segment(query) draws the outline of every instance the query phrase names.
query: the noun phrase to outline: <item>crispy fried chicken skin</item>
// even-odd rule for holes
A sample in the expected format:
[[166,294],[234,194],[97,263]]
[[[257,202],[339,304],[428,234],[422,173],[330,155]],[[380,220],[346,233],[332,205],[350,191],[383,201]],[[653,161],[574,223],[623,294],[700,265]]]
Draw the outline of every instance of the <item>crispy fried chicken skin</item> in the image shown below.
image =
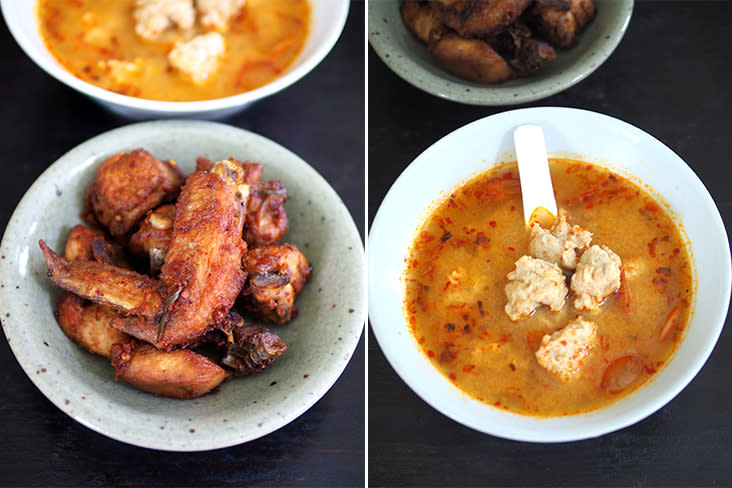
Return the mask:
[[462,78],[481,84],[501,83],[514,78],[534,75],[542,71],[557,58],[555,48],[569,48],[578,42],[578,35],[595,16],[594,0],[403,0],[400,11],[403,22],[414,35],[427,44],[429,52],[449,71]]
[[229,161],[219,161],[210,172],[196,172],[188,178],[177,202],[175,219],[169,248],[159,277],[171,295],[178,295],[167,310],[168,314],[158,346],[164,348],[185,343],[203,334],[216,322],[220,321],[232,307],[243,285],[246,276],[240,264],[247,247],[242,238],[249,187],[244,181],[244,172],[241,166]]
[[84,300],[72,293],[67,292],[58,301],[55,316],[62,330],[69,338],[88,351],[108,358],[113,344],[129,342],[131,338],[127,335],[110,327],[110,321],[118,315],[109,307]]
[[164,290],[158,281],[134,271],[117,267],[108,263],[93,261],[70,261],[56,254],[42,239],[39,243],[45,258],[48,270],[48,275],[54,284],[83,298],[112,307],[116,311],[123,314],[131,314],[154,318],[162,313],[164,301]]
[[465,38],[453,33],[437,36],[433,30],[429,45],[429,52],[442,63],[445,68],[460,77],[478,83],[499,83],[515,77],[515,72],[509,65],[489,44],[482,40]]
[[111,362],[115,370],[115,377],[131,384],[137,388],[161,396],[183,399],[199,397],[219,386],[230,375],[226,371],[205,357],[192,351],[183,349],[170,352],[163,352],[148,344],[139,343],[134,345],[128,344],[114,344],[111,349]]
[[464,37],[485,37],[493,35],[512,24],[534,0],[475,0],[453,1],[437,0],[437,14],[443,23]]
[[250,196],[247,206],[246,224],[244,230],[244,237],[247,242],[254,247],[259,247],[280,242],[289,229],[289,222],[284,206],[287,199],[287,193],[283,185],[278,181],[268,181],[252,183]]
[[430,33],[433,29],[442,29],[442,23],[435,15],[435,9],[436,3],[432,2],[425,2],[417,0],[407,0],[401,3],[401,15],[405,24],[415,36],[426,43],[429,41]]
[[224,356],[221,360],[221,364],[231,369],[235,376],[251,375],[260,373],[272,365],[286,350],[286,346],[279,336],[261,325],[252,324],[246,326],[234,327],[233,332],[234,341],[226,344],[224,350]]
[[83,216],[89,223],[103,225],[114,238],[123,241],[148,211],[154,208],[167,198],[176,194],[183,181],[183,175],[173,162],[163,163],[142,148],[129,152],[122,152],[108,158],[98,167],[96,179],[85,195],[86,207]]
[[[298,311],[293,302],[312,273],[307,260],[293,244],[276,244],[289,228],[284,206],[288,194],[278,181],[259,181],[263,171],[262,164],[229,159],[216,162],[198,157],[195,171],[185,181],[173,164],[165,165],[143,150],[108,157],[99,168],[97,178],[86,194],[86,218],[110,232],[77,225],[69,233],[62,258],[41,239],[39,243],[51,281],[68,292],[57,301],[56,320],[66,335],[86,350],[110,359],[118,377],[144,391],[171,398],[194,398],[210,392],[232,376],[254,375],[271,366],[287,349],[278,335],[259,325],[244,325],[244,319],[232,308],[239,295],[252,312],[266,320],[282,324],[292,319]],[[218,351],[221,366],[192,350],[201,346]],[[143,264],[129,259],[127,252],[150,260],[146,275],[133,270],[144,268]],[[164,202],[171,196],[177,197],[175,204]],[[247,265],[254,275],[247,281]],[[253,246],[249,254],[245,235]]]
[[164,262],[171,240],[176,209],[175,204],[164,204],[154,210],[149,212],[145,218],[141,223],[139,228],[131,237],[128,244],[129,251],[138,256],[148,258],[150,272],[155,273],[159,272]]
[[302,290],[305,283],[310,280],[312,270],[305,256],[292,244],[278,244],[253,249],[245,254],[242,262],[248,277],[242,292],[242,301],[245,309],[264,321],[280,324],[287,323],[297,315],[297,308],[294,302],[296,297]]
[[551,44],[561,48],[568,48],[576,45],[579,40],[579,34],[595,16],[595,8],[592,0],[538,0],[532,12],[536,18],[535,22],[538,29],[547,39]]

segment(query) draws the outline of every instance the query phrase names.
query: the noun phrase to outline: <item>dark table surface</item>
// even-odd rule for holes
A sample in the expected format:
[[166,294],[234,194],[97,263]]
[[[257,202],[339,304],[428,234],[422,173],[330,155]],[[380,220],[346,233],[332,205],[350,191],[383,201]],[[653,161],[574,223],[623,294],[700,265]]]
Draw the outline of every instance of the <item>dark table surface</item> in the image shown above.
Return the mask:
[[[271,486],[361,486],[364,482],[365,465],[364,378],[364,340],[363,336],[346,370],[329,392],[301,417],[266,437],[235,447],[200,453],[169,453],[133,447],[97,434],[71,419],[49,402],[34,386],[17,363],[6,341],[0,339],[0,379],[5,391],[0,402],[0,486],[237,486],[252,483]],[[347,205],[364,238],[364,2],[353,2],[346,29],[330,55],[306,77],[293,86],[222,122],[261,134],[292,150],[319,171],[331,184]],[[71,148],[97,134],[129,123],[48,76],[25,56],[1,22],[0,31],[3,90],[6,95],[0,120],[0,158],[6,171],[0,181],[0,223],[4,229],[15,206],[30,185],[46,167]]]
[[[732,330],[728,320],[713,354],[693,382],[664,408],[639,423],[612,434],[580,442],[543,445],[510,441],[478,433],[445,417],[421,400],[395,373],[380,350],[371,330],[368,339],[368,426],[369,486],[520,486],[543,485],[582,486],[732,486],[732,396],[727,392],[732,368]],[[627,33],[612,56],[584,81],[560,94],[525,106],[566,106],[592,110],[620,118],[652,134],[678,153],[700,177],[716,202],[727,227],[732,219],[732,199],[730,195],[730,113],[732,109],[732,58],[728,52],[732,1],[656,1],[637,1]],[[368,112],[369,222],[373,220],[382,198],[402,170],[429,145],[468,122],[509,109],[467,106],[439,99],[416,89],[395,75],[370,51],[368,55],[369,108]]]

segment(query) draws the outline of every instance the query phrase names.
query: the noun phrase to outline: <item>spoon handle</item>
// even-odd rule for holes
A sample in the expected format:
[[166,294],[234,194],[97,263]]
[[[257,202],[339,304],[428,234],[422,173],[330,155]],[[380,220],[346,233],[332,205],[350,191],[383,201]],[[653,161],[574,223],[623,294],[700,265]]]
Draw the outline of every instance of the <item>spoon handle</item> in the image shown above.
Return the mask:
[[525,222],[528,226],[535,211],[542,207],[556,219],[557,209],[549,168],[543,131],[540,126],[532,125],[522,125],[514,130],[514,142],[517,156]]

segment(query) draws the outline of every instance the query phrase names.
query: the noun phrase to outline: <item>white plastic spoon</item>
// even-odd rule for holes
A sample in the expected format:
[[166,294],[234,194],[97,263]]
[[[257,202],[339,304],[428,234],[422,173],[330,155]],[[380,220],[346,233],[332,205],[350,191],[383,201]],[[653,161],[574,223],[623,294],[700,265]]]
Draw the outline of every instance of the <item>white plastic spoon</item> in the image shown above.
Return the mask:
[[521,188],[525,223],[528,227],[532,217],[537,210],[542,208],[551,214],[554,219],[557,215],[557,208],[549,168],[543,131],[540,126],[532,125],[524,125],[514,129],[514,141],[517,158]]

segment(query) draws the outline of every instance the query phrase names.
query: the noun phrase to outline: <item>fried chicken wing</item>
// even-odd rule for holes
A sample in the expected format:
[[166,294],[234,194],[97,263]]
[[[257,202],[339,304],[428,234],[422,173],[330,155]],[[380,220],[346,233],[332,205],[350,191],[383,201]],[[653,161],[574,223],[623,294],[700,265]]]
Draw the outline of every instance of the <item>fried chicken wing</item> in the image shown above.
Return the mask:
[[64,333],[71,339],[89,352],[109,358],[112,345],[116,343],[126,343],[130,341],[130,336],[114,329],[110,325],[111,320],[119,315],[109,307],[84,300],[72,293],[68,292],[58,300],[55,312],[56,319]]
[[287,349],[280,337],[263,326],[254,324],[245,326],[235,327],[233,331],[234,341],[226,343],[221,364],[233,370],[234,376],[239,376],[257,374],[271,366]]
[[402,2],[400,11],[403,20],[405,24],[413,34],[425,43],[429,41],[430,32],[434,29],[438,29],[442,28],[442,22],[435,16],[435,4],[432,2],[424,2],[417,0],[407,0]]
[[434,30],[429,46],[430,53],[438,59],[448,70],[461,77],[477,83],[498,83],[515,77],[515,72],[509,65],[489,44],[482,40],[464,38],[451,32],[441,36],[435,36]]
[[251,185],[251,192],[247,207],[246,224],[244,228],[244,237],[247,243],[254,247],[259,247],[280,242],[289,229],[288,217],[284,205],[287,200],[287,192],[280,181],[268,181],[266,182],[257,182]]
[[134,344],[114,344],[111,349],[111,362],[116,372],[115,377],[131,384],[141,390],[162,396],[182,399],[199,397],[219,386],[230,375],[225,370],[203,356],[192,351],[183,349],[170,352],[163,352],[146,343]]
[[128,244],[130,252],[138,256],[148,258],[150,272],[155,273],[159,272],[164,262],[170,243],[172,235],[176,209],[175,204],[165,204],[148,213],[141,223],[139,230],[132,235]]
[[515,22],[533,0],[483,0],[447,1],[441,0],[437,2],[437,14],[441,21],[464,37],[485,37],[493,35]]
[[42,239],[39,243],[45,258],[48,270],[48,275],[54,284],[83,298],[109,306],[119,313],[145,316],[154,319],[162,314],[165,292],[159,281],[131,270],[120,268],[104,262],[90,261],[70,261],[56,254]]
[[265,321],[281,324],[288,322],[297,315],[297,308],[294,302],[297,295],[301,292],[304,285],[311,277],[311,268],[305,256],[292,244],[279,244],[252,249],[244,255],[243,265],[248,277],[242,292],[242,301],[245,309]]
[[131,152],[122,152],[108,158],[98,167],[96,179],[85,194],[86,206],[83,217],[93,224],[99,224],[107,228],[111,236],[120,240],[124,240],[137,223],[141,220],[148,211],[156,207],[166,198],[177,193],[183,181],[183,175],[173,162],[163,163],[142,148]]
[[160,279],[174,299],[166,310],[167,316],[163,324],[158,347],[165,348],[185,343],[205,333],[217,322],[221,320],[233,305],[245,280],[245,274],[241,267],[241,259],[247,248],[242,238],[249,187],[244,181],[244,172],[242,167],[230,161],[219,161],[210,172],[196,172],[189,177],[182,190],[176,205],[176,213],[170,245],[160,275]]
[[595,16],[595,8],[592,0],[546,0],[537,2],[533,9],[533,13],[536,18],[536,26],[551,44],[561,48],[568,48],[574,46],[579,40],[578,35]]
[[[228,158],[229,161],[241,166],[244,172],[244,176],[243,177],[244,183],[251,185],[259,180],[263,172],[263,165],[260,163],[252,162],[248,161],[242,162],[234,158]],[[211,171],[215,164],[215,162],[205,157],[198,157],[196,160],[196,171]]]

